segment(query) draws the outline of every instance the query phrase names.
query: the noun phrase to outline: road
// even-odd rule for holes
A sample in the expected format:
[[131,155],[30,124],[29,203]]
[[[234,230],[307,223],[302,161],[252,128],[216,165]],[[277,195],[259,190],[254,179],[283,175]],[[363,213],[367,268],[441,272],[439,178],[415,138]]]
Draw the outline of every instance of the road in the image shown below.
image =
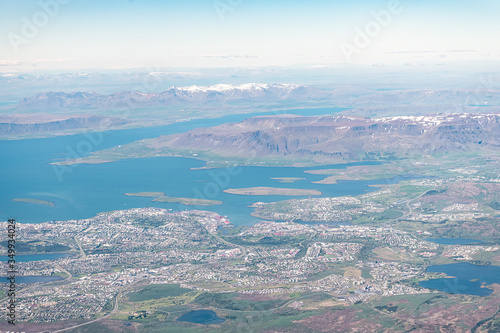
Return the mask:
[[[58,265],[56,264],[55,263],[55,267],[67,274],[68,274],[68,277],[67,277],[63,280],[52,281],[40,284],[34,284],[25,288],[20,289],[19,292],[23,292],[27,291],[36,287],[45,286],[55,283],[60,283],[70,281],[72,278],[72,274]],[[6,299],[9,297],[5,297],[1,299],[0,298],[0,303]]]
[[63,332],[93,323],[101,320],[106,318],[115,313],[118,309],[118,298],[121,293],[120,291],[115,297],[115,304],[113,310],[109,313],[100,318],[98,318],[94,320],[80,324],[66,328],[54,331],[51,331],[51,333]]
[[74,238],[76,243],[79,248],[81,255],[83,259],[86,259],[86,255],[82,247],[80,242],[76,237],[76,235]]
[[401,220],[412,214],[413,210],[410,204],[414,201],[420,198],[425,195],[428,191],[425,191],[425,192],[421,194],[417,197],[406,201],[407,209],[408,207],[408,212],[404,213],[404,215],[400,217],[393,219],[385,223],[388,224]]
[[145,280],[146,279],[140,279],[128,285],[122,290],[118,292],[115,296],[115,302],[114,307],[111,312],[107,314],[102,317],[96,319],[80,324],[69,327],[63,329],[52,331],[50,332],[53,333],[62,332],[70,330],[90,324],[104,319],[107,318],[113,314],[118,311],[119,305],[118,299],[119,297],[123,292],[124,291],[128,289],[134,285]]
[[232,243],[224,239],[218,235],[214,233],[209,234],[215,239],[220,242],[225,244],[231,247],[237,247],[241,250],[241,254],[238,256],[243,258],[246,254],[246,249],[244,246]]

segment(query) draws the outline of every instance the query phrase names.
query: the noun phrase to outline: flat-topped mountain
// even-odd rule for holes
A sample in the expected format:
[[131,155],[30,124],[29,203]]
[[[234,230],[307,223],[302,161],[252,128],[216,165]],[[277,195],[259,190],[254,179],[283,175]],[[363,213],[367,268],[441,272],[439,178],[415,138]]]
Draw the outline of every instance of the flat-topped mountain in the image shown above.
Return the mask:
[[63,134],[67,132],[72,132],[82,130],[105,130],[117,128],[128,124],[129,120],[116,117],[109,117],[97,115],[78,114],[66,115],[30,114],[6,116],[0,116],[0,137],[24,136],[50,134]]
[[239,123],[227,124],[210,128],[200,128],[181,134],[171,135],[143,141],[149,148],[158,149],[165,147],[185,149],[230,157],[258,156],[263,157],[322,157],[349,160],[356,160],[387,155],[406,156],[414,153],[423,154],[442,153],[456,151],[466,151],[485,147],[498,150],[500,142],[500,114],[440,114],[430,116],[410,117],[412,116],[366,119],[361,117],[337,116],[304,117],[296,116],[263,116],[248,119]]
[[273,116],[261,116],[247,119],[238,123],[230,123],[208,128],[199,128],[183,133],[142,140],[126,145],[98,152],[87,158],[69,163],[87,162],[92,163],[107,162],[124,158],[162,156],[192,156],[211,161],[225,161],[225,163],[249,163],[263,161],[281,161],[292,166],[296,162],[314,164],[321,164],[365,160],[401,158],[452,152],[462,152],[480,150],[498,150],[500,146],[500,114],[464,114],[455,113],[416,117],[408,116],[371,119],[344,115],[306,117],[289,115]]

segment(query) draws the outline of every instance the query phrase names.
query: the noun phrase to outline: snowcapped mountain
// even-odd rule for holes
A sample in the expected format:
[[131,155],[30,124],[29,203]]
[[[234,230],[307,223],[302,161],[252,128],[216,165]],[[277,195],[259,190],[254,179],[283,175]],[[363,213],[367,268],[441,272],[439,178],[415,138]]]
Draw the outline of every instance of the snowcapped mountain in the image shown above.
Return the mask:
[[204,152],[229,158],[251,156],[255,154],[259,157],[305,158],[323,162],[350,161],[377,158],[407,157],[416,154],[420,155],[485,149],[496,150],[500,147],[500,114],[468,114],[452,113],[413,117],[409,116],[372,119],[344,115],[305,117],[288,115],[276,116],[261,116],[247,119],[238,123],[226,124],[210,128],[200,128],[184,133],[160,137],[156,139],[144,140],[143,144],[157,153],[163,149],[173,148]]
[[241,101],[272,103],[278,101],[311,98],[315,91],[312,87],[290,84],[273,84],[249,83],[240,85],[220,84],[205,87],[201,86],[175,87],[156,93],[145,93],[138,91],[122,91],[107,95],[103,95],[93,92],[44,92],[29,98],[25,98],[17,104],[19,109],[36,109],[40,110],[55,109],[93,109],[131,107],[136,108],[158,106],[165,106],[173,104],[207,103]]
[[293,84],[272,84],[252,83],[249,83],[236,86],[229,84],[219,84],[211,86],[205,87],[195,85],[187,87],[182,88],[178,88],[179,91],[200,92],[217,92],[240,91],[260,91],[272,89],[279,90],[292,90],[297,88],[300,86]]

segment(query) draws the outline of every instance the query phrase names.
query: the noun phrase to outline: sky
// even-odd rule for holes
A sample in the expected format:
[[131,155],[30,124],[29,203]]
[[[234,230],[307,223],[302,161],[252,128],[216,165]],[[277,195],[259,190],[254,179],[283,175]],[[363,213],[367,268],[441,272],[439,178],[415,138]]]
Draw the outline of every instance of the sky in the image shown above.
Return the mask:
[[19,70],[32,68],[61,69],[69,68],[210,67],[297,66],[344,66],[349,64],[378,65],[404,64],[414,66],[426,64],[441,65],[460,62],[500,61],[500,19],[500,0],[320,0],[184,0],[180,1],[126,0],[0,0],[0,71]]

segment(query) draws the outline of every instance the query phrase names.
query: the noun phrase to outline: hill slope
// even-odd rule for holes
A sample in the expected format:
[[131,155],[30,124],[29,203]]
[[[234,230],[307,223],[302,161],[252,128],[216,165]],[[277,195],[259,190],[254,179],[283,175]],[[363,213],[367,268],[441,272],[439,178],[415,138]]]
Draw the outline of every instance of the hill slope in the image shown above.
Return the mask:
[[409,117],[394,117],[371,119],[348,116],[320,116],[314,117],[286,116],[265,116],[250,118],[238,123],[231,123],[209,128],[200,128],[184,133],[143,140],[130,144],[97,153],[85,161],[100,160],[114,160],[123,158],[178,155],[191,156],[195,153],[201,158],[221,158],[231,161],[239,161],[253,159],[280,159],[286,161],[306,160],[316,163],[343,162],[364,160],[402,158],[419,155],[480,150],[497,150],[500,146],[500,114],[440,114],[431,116]]

